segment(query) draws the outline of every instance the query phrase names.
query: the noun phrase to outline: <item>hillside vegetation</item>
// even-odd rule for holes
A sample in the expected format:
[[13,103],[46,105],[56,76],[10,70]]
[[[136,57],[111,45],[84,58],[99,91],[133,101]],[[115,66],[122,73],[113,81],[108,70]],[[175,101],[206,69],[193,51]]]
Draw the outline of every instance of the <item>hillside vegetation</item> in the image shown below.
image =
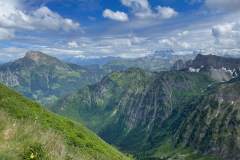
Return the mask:
[[115,72],[107,76],[100,82],[95,85],[88,86],[74,94],[68,96],[62,99],[53,109],[56,112],[82,122],[99,134],[104,140],[119,147],[123,150],[134,154],[139,159],[180,159],[195,160],[197,156],[200,159],[212,159],[212,158],[202,156],[187,147],[176,147],[172,141],[171,136],[172,132],[174,132],[177,118],[187,104],[203,94],[204,91],[212,81],[206,75],[202,74],[186,72],[181,71],[177,72],[173,71],[169,72],[154,73],[146,72],[140,69],[133,68],[125,72]]
[[32,159],[35,160],[126,160],[130,159],[109,145],[99,138],[93,133],[80,124],[66,119],[49,112],[44,109],[39,105],[25,98],[4,86],[0,84],[0,160],[19,160],[24,159],[28,160]]

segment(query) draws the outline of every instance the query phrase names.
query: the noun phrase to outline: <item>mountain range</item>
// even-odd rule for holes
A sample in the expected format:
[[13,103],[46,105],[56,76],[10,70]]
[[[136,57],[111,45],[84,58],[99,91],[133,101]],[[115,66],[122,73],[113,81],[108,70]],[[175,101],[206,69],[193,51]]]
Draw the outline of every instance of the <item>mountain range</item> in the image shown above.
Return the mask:
[[136,67],[147,71],[157,72],[170,70],[175,63],[176,61],[180,60],[184,62],[194,59],[196,55],[194,54],[186,54],[178,55],[172,50],[158,50],[160,51],[156,51],[152,54],[150,54],[146,56],[138,58],[124,58],[118,59],[111,61],[103,66],[103,67],[107,69],[118,68],[122,68],[126,70],[127,69],[132,67]]
[[157,71],[168,70],[171,68],[171,64],[176,61],[177,58],[183,57],[182,59],[187,59],[183,56],[177,56],[173,55],[174,51],[163,51],[147,57],[128,60],[130,59],[114,58],[108,58],[100,59],[96,62],[95,60],[90,62],[87,61],[88,65],[85,64],[85,62],[81,63],[82,65],[64,62],[54,57],[48,55],[41,52],[35,51],[28,51],[24,57],[16,60],[12,62],[5,63],[0,65],[0,82],[18,91],[24,95],[45,105],[51,104],[55,102],[59,98],[90,84],[94,84],[99,81],[105,76],[110,73],[116,71],[122,71],[126,70],[132,66],[141,67],[146,70],[152,70]]
[[153,71],[162,71],[171,69],[172,65],[178,60],[187,61],[193,59],[196,55],[195,53],[189,54],[177,54],[172,50],[168,49],[170,50],[158,50],[151,54],[149,54],[145,56],[137,58],[115,57],[111,56],[107,57],[96,57],[92,58],[74,57],[66,57],[60,58],[65,61],[83,66],[99,66],[99,68],[110,71],[116,71],[125,70],[132,67],[137,67],[144,70]]
[[[37,51],[28,52],[24,57],[15,61],[0,65],[0,81],[11,88],[0,85],[0,119],[3,123],[0,127],[0,143],[0,159],[16,159],[20,157],[24,159],[61,159],[117,160],[134,159],[125,155],[106,143],[117,147],[121,151],[134,156],[136,160],[236,160],[240,159],[239,134],[240,117],[239,113],[240,79],[239,75],[240,59],[213,55],[204,55],[198,54],[194,59],[190,56],[177,56],[170,50],[165,52],[160,51],[148,57],[130,60],[115,59],[104,64],[85,65],[71,64]],[[55,114],[36,103],[24,97],[12,90],[12,88],[31,99],[39,101]],[[153,67],[146,64],[151,63],[158,65]],[[159,60],[167,62],[163,65]],[[89,129],[82,126],[86,125]],[[143,62],[140,68],[140,62]]]
[[[57,113],[71,118],[78,121],[82,122],[97,133],[101,137],[109,143],[117,146],[122,150],[133,154],[139,159],[218,159],[235,160],[239,159],[238,136],[239,138],[238,127],[238,87],[239,81],[237,72],[239,68],[239,59],[228,58],[211,55],[198,55],[195,59],[186,62],[181,70],[177,70],[158,72],[150,72],[135,68],[130,69],[126,71],[113,72],[102,79],[99,83],[85,87],[78,91],[63,98],[56,103],[52,110]],[[222,77],[215,77],[213,70],[218,72]],[[225,76],[228,72],[229,76]]]

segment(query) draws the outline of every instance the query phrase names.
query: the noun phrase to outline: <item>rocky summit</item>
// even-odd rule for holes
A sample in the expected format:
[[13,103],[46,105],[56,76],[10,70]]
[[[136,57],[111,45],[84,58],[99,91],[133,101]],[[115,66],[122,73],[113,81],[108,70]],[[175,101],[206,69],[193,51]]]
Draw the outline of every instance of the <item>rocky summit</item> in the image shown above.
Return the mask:
[[229,80],[238,76],[240,71],[240,59],[238,58],[224,57],[213,55],[204,55],[198,54],[195,59],[188,61],[185,63],[180,60],[175,63],[173,67],[173,69],[178,70],[187,70],[191,72],[204,72],[210,76],[214,79],[220,82],[225,81],[229,81]]

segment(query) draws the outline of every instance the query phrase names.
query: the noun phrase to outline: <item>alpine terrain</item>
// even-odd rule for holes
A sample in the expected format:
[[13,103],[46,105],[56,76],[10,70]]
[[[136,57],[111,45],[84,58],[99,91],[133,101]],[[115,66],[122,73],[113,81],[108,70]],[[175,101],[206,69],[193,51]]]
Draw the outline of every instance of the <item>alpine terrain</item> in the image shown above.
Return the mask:
[[[237,74],[239,66],[238,59],[227,58],[215,56],[202,55],[198,55],[194,60],[187,62],[182,70],[175,71],[175,70],[156,73],[144,71],[140,69],[133,68],[126,71],[112,73],[107,76],[99,83],[85,87],[77,92],[63,98],[52,108],[55,112],[85,123],[88,127],[92,129],[106,141],[119,147],[123,150],[134,154],[139,158],[145,157],[147,159],[155,158],[164,159],[178,158],[182,156],[186,158],[190,158],[196,156],[194,150],[203,155],[208,154],[216,158],[231,159],[238,159],[237,150],[237,137],[239,136],[237,132],[237,111],[233,110],[229,110],[230,105],[237,105],[238,98],[237,87],[232,87],[238,85]],[[219,73],[217,79],[215,73]],[[225,106],[229,106],[229,109]],[[227,128],[234,127],[231,129]],[[205,158],[200,156],[197,157]]]

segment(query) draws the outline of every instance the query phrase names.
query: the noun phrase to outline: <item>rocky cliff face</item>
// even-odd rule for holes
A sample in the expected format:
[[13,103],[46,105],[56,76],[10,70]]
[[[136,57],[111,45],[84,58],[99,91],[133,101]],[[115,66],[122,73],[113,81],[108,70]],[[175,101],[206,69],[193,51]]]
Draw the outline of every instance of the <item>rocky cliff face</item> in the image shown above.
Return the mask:
[[0,72],[0,81],[8,86],[12,87],[17,86],[20,84],[17,76],[15,76],[17,75],[9,71],[5,71],[7,72]]
[[240,71],[239,72],[240,66],[240,59],[237,58],[223,57],[218,56],[214,55],[204,55],[198,54],[194,60],[191,60],[187,62],[183,65],[184,64],[180,61],[177,61],[174,66],[173,69],[178,70],[187,70],[191,72],[204,72],[210,76],[214,79],[220,82],[225,81],[229,81],[229,80],[238,76]]
[[192,61],[187,62],[187,64],[189,67],[200,68],[203,66],[204,67],[212,67],[217,69],[220,68],[224,68],[233,70],[240,67],[240,59],[236,58],[224,57],[213,55],[202,55],[200,54]]
[[176,142],[184,144],[186,146],[190,146],[204,153],[210,154],[209,153],[217,155],[227,160],[236,160],[240,159],[240,140],[239,142],[240,132],[239,128],[240,122],[240,107],[239,109],[240,101],[239,97],[240,95],[240,79],[234,80],[209,88],[206,94],[192,104],[188,106],[188,116],[184,119],[176,133],[174,135]]

